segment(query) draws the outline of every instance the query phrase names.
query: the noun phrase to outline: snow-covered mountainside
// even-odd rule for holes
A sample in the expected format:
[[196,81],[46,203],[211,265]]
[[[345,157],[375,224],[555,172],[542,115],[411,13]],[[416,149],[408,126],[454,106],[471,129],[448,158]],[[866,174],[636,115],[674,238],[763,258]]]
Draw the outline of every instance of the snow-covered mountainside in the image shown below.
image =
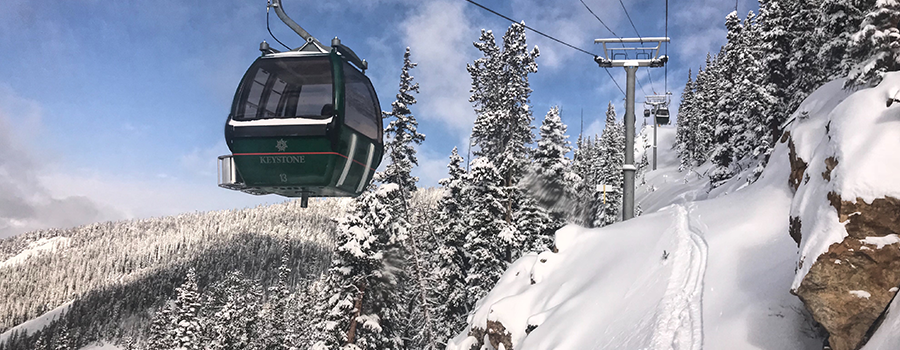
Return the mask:
[[[511,265],[489,295],[479,301],[466,329],[452,340],[447,349],[469,349],[481,339],[488,349],[822,349],[826,334],[792,290],[818,255],[843,238],[825,230],[813,231],[804,226],[802,252],[789,233],[793,202],[800,196],[790,184],[792,147],[786,137],[777,145],[760,180],[748,185],[749,170],[709,192],[708,164],[690,171],[678,171],[678,159],[672,149],[675,130],[667,126],[659,129],[659,167],[638,178],[637,202],[644,214],[628,221],[592,230],[569,225],[555,233],[557,251],[526,255]],[[871,201],[865,194],[890,192],[899,182],[896,163],[885,163],[898,148],[900,117],[895,109],[884,113],[884,101],[900,88],[900,75],[891,75],[879,87],[851,93],[840,89],[841,81],[826,85],[804,103],[792,128],[798,130],[804,160],[814,159],[819,151],[816,147],[827,131],[840,136],[822,144],[838,149],[861,152],[841,155],[852,158],[859,167],[843,168],[840,183],[869,192],[854,195]],[[896,349],[900,320],[894,304],[864,349]],[[824,130],[826,121],[812,126],[809,115],[850,113],[877,110],[873,118],[832,117],[831,131]],[[645,128],[638,142],[652,139],[652,129]],[[877,175],[894,185],[861,180]],[[797,274],[800,252],[808,262]],[[846,133],[868,131],[863,138]],[[842,122],[847,131],[834,131]],[[821,169],[809,176],[818,177]],[[823,194],[821,203],[828,204]]]
[[292,258],[293,279],[302,279],[307,274],[318,276],[329,264],[335,228],[333,218],[343,214],[347,200],[330,200],[326,202],[313,201],[308,209],[300,208],[299,201],[249,209],[183,214],[176,216],[127,221],[98,223],[74,228],[37,231],[0,241],[0,311],[0,348],[12,349],[27,348],[30,344],[19,344],[25,334],[31,335],[63,318],[92,321],[71,323],[69,332],[83,340],[119,340],[145,331],[152,312],[168,299],[188,268],[196,268],[202,275],[204,284],[212,283],[231,271],[239,271],[267,286],[278,274],[276,267],[286,245]]

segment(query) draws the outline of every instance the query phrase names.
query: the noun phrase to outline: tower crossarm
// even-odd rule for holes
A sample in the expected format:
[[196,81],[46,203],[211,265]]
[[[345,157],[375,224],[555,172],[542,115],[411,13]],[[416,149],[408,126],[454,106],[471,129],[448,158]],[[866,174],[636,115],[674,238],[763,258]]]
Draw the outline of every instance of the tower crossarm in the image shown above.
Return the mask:
[[[660,56],[659,52],[663,42],[668,42],[671,40],[667,37],[648,37],[644,38],[616,38],[594,39],[595,44],[602,44],[603,48],[603,56],[595,56],[595,61],[602,67],[660,67],[664,66],[668,59],[666,55]],[[622,47],[611,47],[607,44],[621,44]],[[638,58],[638,52],[648,56],[643,58]],[[624,59],[618,59],[617,55],[624,55]],[[628,53],[633,53],[630,59]]]

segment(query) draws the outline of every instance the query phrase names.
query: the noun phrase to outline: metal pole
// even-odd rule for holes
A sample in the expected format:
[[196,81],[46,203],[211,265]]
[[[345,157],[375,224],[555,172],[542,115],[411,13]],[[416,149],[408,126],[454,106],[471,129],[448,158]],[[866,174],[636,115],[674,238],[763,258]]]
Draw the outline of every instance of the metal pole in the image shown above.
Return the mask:
[[653,123],[654,123],[653,128],[653,146],[652,144],[653,151],[652,170],[656,170],[657,168],[657,132],[658,124],[656,120],[656,116],[655,113],[652,117]]
[[625,159],[623,167],[624,176],[623,191],[623,221],[634,217],[634,179],[635,175],[634,154],[635,114],[634,116],[635,90],[635,78],[638,65],[626,63],[625,69],[627,74],[626,97],[626,111],[624,119],[625,127]]

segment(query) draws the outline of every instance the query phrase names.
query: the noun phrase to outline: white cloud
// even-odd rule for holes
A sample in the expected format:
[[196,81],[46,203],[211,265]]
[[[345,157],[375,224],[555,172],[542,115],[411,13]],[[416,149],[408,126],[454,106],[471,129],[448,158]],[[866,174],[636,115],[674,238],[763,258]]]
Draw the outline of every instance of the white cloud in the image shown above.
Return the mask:
[[438,182],[440,179],[448,177],[448,172],[447,165],[449,162],[449,150],[446,155],[431,151],[423,147],[418,154],[418,161],[419,165],[413,169],[413,175],[419,177],[418,187],[430,187],[439,186]]
[[52,158],[42,155],[43,151],[32,144],[41,132],[41,121],[42,109],[36,102],[19,97],[11,88],[0,84],[0,238],[7,237],[42,228],[70,226],[98,221],[116,217],[115,212],[101,206],[82,196],[56,196],[43,185],[38,176],[46,167],[45,161]]
[[51,191],[58,195],[86,197],[104,207],[114,208],[121,213],[119,217],[130,219],[174,215],[186,212],[220,210],[254,206],[267,203],[279,203],[289,199],[272,195],[264,196],[255,196],[219,188],[214,177],[208,182],[190,182],[166,176],[151,176],[143,179],[131,178],[121,178],[111,175],[88,171],[73,172],[53,172],[39,178]]
[[204,148],[195,148],[189,153],[182,155],[179,160],[182,166],[193,176],[213,180],[217,179],[217,162],[218,156],[230,153],[224,140],[220,140],[212,146]]
[[[612,36],[595,17],[589,13],[579,1],[568,1],[564,2],[535,0],[513,0],[513,18],[524,20],[526,25],[589,52],[599,53],[601,50],[592,43],[595,38]],[[539,65],[553,71],[565,68],[573,59],[584,60],[585,54],[533,32],[529,31],[527,35],[530,45],[539,45],[541,56],[538,61]],[[621,16],[614,16],[603,10],[619,6],[615,0],[589,0],[585,2],[603,21],[607,25],[615,29],[622,21]]]
[[411,48],[412,59],[419,64],[412,73],[420,86],[418,119],[441,122],[450,127],[451,131],[468,133],[475,118],[472,106],[468,101],[471,82],[466,66],[472,56],[468,53],[473,51],[472,41],[478,37],[478,31],[473,29],[465,12],[465,2],[440,0],[421,4],[403,25],[404,40]]

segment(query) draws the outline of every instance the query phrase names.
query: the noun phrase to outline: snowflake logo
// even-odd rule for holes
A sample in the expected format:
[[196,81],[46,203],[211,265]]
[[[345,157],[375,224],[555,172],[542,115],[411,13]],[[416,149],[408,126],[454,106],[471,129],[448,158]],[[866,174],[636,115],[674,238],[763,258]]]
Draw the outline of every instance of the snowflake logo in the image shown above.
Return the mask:
[[276,148],[279,150],[277,151],[284,152],[288,147],[286,141],[282,139],[281,139],[277,141]]

